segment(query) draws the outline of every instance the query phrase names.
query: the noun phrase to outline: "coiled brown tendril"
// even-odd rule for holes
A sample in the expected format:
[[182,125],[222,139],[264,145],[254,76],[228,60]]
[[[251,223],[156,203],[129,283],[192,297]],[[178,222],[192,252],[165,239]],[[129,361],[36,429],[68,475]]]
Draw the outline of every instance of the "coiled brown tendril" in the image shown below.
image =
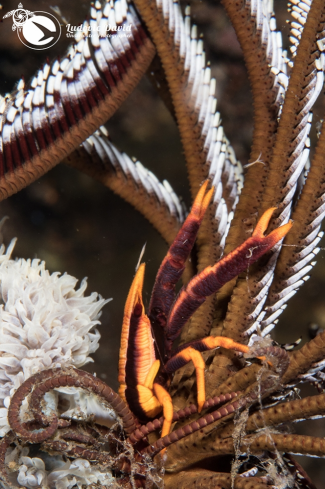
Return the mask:
[[44,394],[56,388],[69,386],[83,388],[91,392],[99,397],[110,405],[122,422],[123,428],[128,435],[136,429],[136,421],[132,413],[126,404],[114,390],[109,387],[106,383],[87,372],[80,370],[71,368],[64,370],[58,369],[56,375],[46,380],[35,388],[31,395],[30,405],[33,412],[39,412],[41,404]]
[[61,434],[61,439],[69,441],[73,441],[77,443],[81,443],[86,445],[90,445],[96,449],[100,449],[100,443],[94,437],[89,434],[85,433],[81,433],[80,431],[68,430],[65,433]]
[[30,442],[31,443],[38,443],[52,436],[55,432],[58,426],[58,418],[54,412],[49,418],[46,418],[45,424],[43,417],[40,415],[36,421],[42,424],[40,425],[48,424],[48,427],[35,433],[30,431],[27,424],[20,421],[20,409],[23,401],[30,393],[35,385],[49,378],[49,376],[54,375],[59,369],[52,369],[43,371],[27,379],[17,390],[12,397],[8,413],[9,425],[17,436]]
[[59,440],[47,440],[42,443],[42,449],[63,453],[68,456],[75,458],[82,458],[91,461],[108,464],[113,468],[114,464],[114,459],[108,453],[97,450],[92,450],[86,447],[78,446],[70,446],[67,442]]
[[[131,463],[129,458],[126,454],[122,452],[118,455],[113,456],[106,452],[99,449],[91,449],[87,447],[76,445],[72,446],[64,441],[60,440],[47,440],[41,444],[42,450],[53,452],[61,453],[72,458],[82,458],[94,462],[100,463],[108,466],[118,474],[131,474]],[[142,478],[146,472],[146,466],[143,462],[144,460],[142,455],[138,452],[134,453],[132,451],[132,457],[133,463],[137,463],[137,468],[136,475],[140,477],[140,482],[146,482]],[[144,487],[143,485],[137,483],[136,487]]]
[[[138,442],[152,432],[162,428],[164,418],[160,417],[151,421],[144,425],[138,428],[129,436],[128,441],[133,444]],[[212,398],[207,399],[204,404],[202,409],[205,410],[211,408],[215,406],[231,400],[238,396],[241,392],[232,392],[224,395],[216,396]],[[198,409],[196,405],[192,404],[189,406],[174,413],[173,418],[173,422],[179,421],[192,415],[193,414],[197,413]]]
[[[102,399],[108,402],[119,418],[121,419],[124,430],[128,434],[132,433],[136,428],[135,419],[128,407],[120,397],[109,386],[99,379],[86,372],[76,369],[71,368],[67,369],[56,368],[41,372],[29,378],[15,393],[11,401],[8,416],[10,426],[18,436],[32,443],[39,443],[51,437],[55,432],[58,426],[58,420],[55,412],[48,418],[42,413],[41,404],[44,394],[56,388],[70,386],[78,387],[86,389],[97,395]],[[30,407],[34,415],[40,423],[49,425],[48,427],[36,433],[28,430],[25,424],[20,421],[20,409],[23,401],[31,392]],[[32,392],[33,386],[37,387]]]
[[[15,437],[14,433],[11,431],[3,437],[0,442],[0,482],[5,484],[0,487],[5,487],[9,489],[15,489],[18,487],[9,479],[6,468],[5,459],[7,450],[13,441],[14,441]],[[18,486],[22,489],[28,489],[23,486]]]

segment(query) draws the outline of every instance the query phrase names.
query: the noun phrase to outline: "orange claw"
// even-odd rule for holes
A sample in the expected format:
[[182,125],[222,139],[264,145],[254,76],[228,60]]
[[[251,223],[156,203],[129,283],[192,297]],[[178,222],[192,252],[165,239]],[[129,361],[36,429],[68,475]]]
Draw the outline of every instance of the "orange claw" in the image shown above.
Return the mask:
[[252,238],[258,238],[263,239],[264,243],[267,242],[274,244],[269,247],[271,248],[287,234],[290,230],[294,222],[290,221],[284,225],[272,231],[268,236],[264,237],[264,232],[266,231],[272,216],[277,207],[273,207],[264,212],[257,224],[252,234]]
[[206,180],[202,185],[194,201],[191,211],[184,222],[161,265],[156,278],[150,301],[149,310],[149,317],[155,323],[160,324],[160,326],[165,327],[168,314],[175,298],[175,287],[182,275],[185,268],[186,261],[194,245],[199,228],[209,204],[214,191],[214,186],[207,192],[209,180]]
[[194,201],[190,214],[192,218],[195,217],[201,221],[202,220],[207,209],[209,205],[211,199],[214,192],[214,186],[206,193],[207,187],[209,183],[209,180],[206,180],[202,185]]
[[119,372],[118,379],[120,384],[119,393],[124,400],[128,397],[126,390],[129,388],[135,390],[138,384],[145,385],[147,377],[156,359],[151,331],[151,325],[149,319],[144,312],[144,307],[142,301],[142,290],[144,278],[145,264],[141,264],[135,276],[129,292],[125,307],[121,337],[121,342],[119,360]]
[[160,361],[156,360],[150,322],[144,311],[142,299],[142,290],[144,278],[145,265],[141,264],[135,276],[129,292],[125,307],[122,330],[119,364],[119,374],[118,379],[120,383],[119,392],[120,396],[128,403],[134,413],[141,418],[150,417],[154,417],[163,409],[165,418],[163,432],[168,435],[170,429],[173,412],[172,401],[167,391],[162,386],[153,383],[160,367]]
[[170,343],[176,339],[179,335],[183,326],[192,315],[205,300],[209,296],[216,292],[226,283],[231,280],[244,271],[258,259],[267,252],[288,233],[292,226],[292,221],[276,229],[266,236],[263,235],[267,228],[272,215],[276,208],[269,208],[262,216],[258,222],[252,236],[246,240],[243,244],[217,262],[214,266],[205,268],[201,273],[194,277],[180,293],[169,315],[167,323],[166,332],[167,339],[166,344],[167,349],[170,348]]
[[135,304],[141,299],[144,278],[145,264],[141,264],[138,269],[131,285],[124,309],[124,313],[122,327],[120,348],[119,355],[118,380],[120,384],[119,394],[125,401],[125,390],[126,386],[125,371],[127,359],[127,352],[129,341],[130,323]]
[[[141,264],[136,274],[129,292],[125,307],[121,339],[119,366],[120,395],[130,406],[133,412],[139,417],[155,417],[163,408],[164,420],[162,437],[169,433],[173,415],[173,408],[170,396],[163,386],[155,382],[161,363],[156,360],[150,322],[144,311],[142,293],[145,265]],[[182,326],[205,300],[227,282],[246,269],[285,236],[292,226],[291,222],[274,230],[268,236],[264,235],[275,208],[270,208],[262,215],[251,237],[212,267],[208,267],[190,281],[186,288],[182,290],[169,315],[166,329],[167,349],[178,336]],[[170,308],[175,286],[183,271],[187,257],[194,243],[197,231],[210,201],[213,191],[206,192],[208,182],[204,182],[196,198],[191,211],[161,266],[157,277],[151,301],[152,313],[151,317],[162,325],[166,325],[166,315]],[[168,375],[192,360],[196,370],[198,394],[198,411],[201,412],[205,399],[205,383],[204,374],[205,364],[200,352],[220,347],[231,349],[245,353],[249,352],[249,347],[236,342],[229,338],[212,336],[186,344],[164,366],[164,373]],[[163,313],[163,321],[159,321],[159,316],[155,315],[160,306]],[[264,361],[266,357],[256,357]]]

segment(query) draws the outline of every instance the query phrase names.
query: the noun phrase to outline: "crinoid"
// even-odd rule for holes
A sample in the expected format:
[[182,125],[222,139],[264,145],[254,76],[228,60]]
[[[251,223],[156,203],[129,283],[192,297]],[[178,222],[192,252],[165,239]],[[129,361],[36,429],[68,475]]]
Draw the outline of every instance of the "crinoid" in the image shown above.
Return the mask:
[[[242,489],[284,488],[315,489],[315,485],[293,455],[325,457],[325,440],[320,437],[293,434],[287,423],[325,416],[324,377],[325,331],[301,347],[276,344],[269,336],[286,304],[309,277],[322,235],[320,228],[325,212],[325,131],[321,128],[310,159],[312,109],[323,89],[325,61],[325,0],[295,0],[291,5],[290,57],[283,49],[271,1],[227,0],[223,2],[241,45],[253,95],[254,127],[250,159],[244,174],[216,113],[215,83],[195,26],[191,26],[189,6],[182,12],[178,2],[154,0],[115,1],[91,4],[90,15],[65,57],[43,66],[29,84],[19,80],[15,91],[1,100],[0,197],[5,200],[62,161],[99,181],[130,203],[151,222],[170,247],[158,273],[147,309],[142,302],[144,263],[139,265],[125,305],[119,364],[120,397],[101,379],[81,370],[99,337],[91,332],[104,301],[96,296],[84,297],[85,284],[76,292],[71,276],[62,276],[64,287],[55,273],[50,279],[42,264],[10,260],[11,246],[0,262],[2,271],[19,269],[25,279],[33,277],[31,289],[24,284],[20,301],[10,274],[0,276],[3,303],[1,381],[10,394],[3,394],[3,438],[0,445],[2,487],[148,487]],[[186,219],[183,205],[168,183],[161,183],[151,172],[114,147],[104,125],[147,72],[177,123],[185,156],[193,205]],[[299,399],[295,386],[303,382],[318,386],[319,392]],[[53,325],[43,313],[53,300],[58,307]],[[62,331],[74,340],[68,356],[62,343]],[[175,298],[176,284],[182,275],[183,287]],[[31,358],[37,358],[37,373],[33,372]],[[28,356],[29,370],[21,370]],[[130,36],[120,35],[131,25]],[[39,360],[39,352],[44,350],[46,360]],[[108,25],[117,27],[107,36]],[[66,353],[60,361],[60,348]]]

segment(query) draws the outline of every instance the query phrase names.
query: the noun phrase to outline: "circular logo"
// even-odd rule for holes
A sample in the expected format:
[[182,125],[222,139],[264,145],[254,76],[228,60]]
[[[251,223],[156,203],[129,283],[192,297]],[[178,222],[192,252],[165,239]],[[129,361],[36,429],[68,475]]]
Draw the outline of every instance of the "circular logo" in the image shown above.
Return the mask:
[[51,47],[59,40],[61,33],[61,27],[59,21],[51,13],[40,11],[35,11],[33,15],[24,22],[22,26],[17,25],[18,37],[23,44],[28,47],[35,50],[43,50]]
[[28,18],[28,13],[23,9],[16,9],[13,15],[13,21],[15,26],[18,27],[22,27],[27,20]]

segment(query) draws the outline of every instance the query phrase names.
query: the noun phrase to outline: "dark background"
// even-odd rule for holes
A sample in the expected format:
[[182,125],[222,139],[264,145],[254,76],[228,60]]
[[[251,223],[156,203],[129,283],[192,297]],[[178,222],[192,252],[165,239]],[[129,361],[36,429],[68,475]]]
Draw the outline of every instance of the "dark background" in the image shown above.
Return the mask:
[[[95,372],[111,386],[117,389],[117,366],[120,331],[124,304],[142,246],[147,243],[144,259],[147,263],[144,300],[148,301],[155,274],[167,248],[163,241],[141,215],[118,197],[88,177],[64,165],[59,165],[40,180],[0,204],[0,216],[10,216],[4,228],[5,244],[14,236],[19,237],[13,256],[28,258],[37,257],[45,261],[49,271],[67,272],[79,278],[88,277],[89,292],[96,291],[106,298],[113,297],[113,301],[104,308],[100,330],[102,337],[100,349],[93,355],[95,362],[87,367],[90,371]],[[113,141],[120,149],[137,158],[155,173],[160,180],[167,179],[178,194],[190,205],[184,160],[176,126],[149,82],[145,78],[107,125]],[[211,61],[212,73],[217,80],[218,109],[222,115],[224,128],[241,162],[245,164],[248,159],[252,133],[252,105],[247,76],[240,48],[223,9],[217,1],[192,2],[192,17],[204,35],[207,59]],[[56,45],[46,51],[34,51],[24,46],[12,30],[12,18],[0,22],[0,94],[10,92],[22,74],[28,81],[47,59],[62,55],[69,44],[63,21],[61,39]],[[308,324],[314,322],[325,328],[324,273],[324,250],[318,254],[318,263],[312,274],[312,278],[294,298],[280,320],[275,336],[279,341],[292,342],[302,335],[304,342],[308,337]],[[88,13],[88,2],[59,0],[55,3],[70,24],[79,25]],[[304,464],[318,487],[323,487],[322,479],[325,473],[322,460],[304,459]],[[324,420],[303,422],[295,427],[311,435],[325,436]],[[284,31],[284,42],[287,43],[287,13],[283,2],[276,6],[278,28]],[[23,7],[31,11],[44,10],[56,14],[50,8],[50,1],[25,1]],[[1,17],[18,6],[18,1],[3,2]],[[314,112],[314,123],[323,118],[323,99]]]

